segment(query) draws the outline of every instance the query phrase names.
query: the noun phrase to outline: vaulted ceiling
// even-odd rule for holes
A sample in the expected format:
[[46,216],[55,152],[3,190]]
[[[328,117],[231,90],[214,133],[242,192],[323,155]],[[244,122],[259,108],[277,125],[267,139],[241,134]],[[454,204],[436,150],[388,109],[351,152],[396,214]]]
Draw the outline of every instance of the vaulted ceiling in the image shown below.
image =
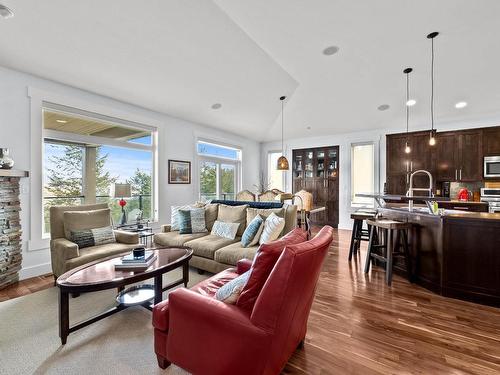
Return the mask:
[[[459,121],[477,121],[482,118],[500,115],[500,23],[500,2],[495,0],[472,1],[468,0],[316,0],[312,1],[294,0],[158,0],[139,3],[125,0],[67,2],[63,0],[0,0],[16,12],[14,18],[0,21],[0,64],[158,111],[244,135],[261,141],[278,139],[280,135],[280,95],[288,95],[285,110],[285,137],[298,137],[385,128],[404,130],[404,67],[414,67],[411,77],[411,95],[418,102],[411,110],[411,126],[423,125],[429,122],[430,64],[430,43],[426,36],[430,31],[440,31],[436,41],[436,123]],[[327,56],[321,52],[328,46],[340,47],[337,53]],[[458,110],[453,106],[458,101],[468,101],[468,107]],[[385,111],[376,110],[382,103],[391,106]],[[223,105],[218,110],[210,108],[215,102]]]

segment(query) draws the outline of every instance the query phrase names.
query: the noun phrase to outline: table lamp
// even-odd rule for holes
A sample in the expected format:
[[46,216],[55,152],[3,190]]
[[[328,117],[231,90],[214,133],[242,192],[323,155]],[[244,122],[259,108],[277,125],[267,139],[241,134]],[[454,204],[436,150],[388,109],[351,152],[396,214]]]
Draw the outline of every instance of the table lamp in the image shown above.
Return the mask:
[[124,206],[125,207],[127,203],[124,199],[125,198],[130,198],[131,196],[131,185],[127,183],[115,183],[113,186],[112,191],[113,189],[112,194],[113,198],[119,198],[119,206],[120,204],[122,210],[122,214],[119,223],[121,225],[125,225],[127,222],[127,218]]

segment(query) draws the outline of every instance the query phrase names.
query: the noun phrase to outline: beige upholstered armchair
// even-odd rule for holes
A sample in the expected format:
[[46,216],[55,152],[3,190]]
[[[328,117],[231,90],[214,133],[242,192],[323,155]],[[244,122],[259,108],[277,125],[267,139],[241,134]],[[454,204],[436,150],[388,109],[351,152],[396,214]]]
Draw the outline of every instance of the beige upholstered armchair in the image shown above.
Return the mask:
[[50,207],[50,227],[51,239],[50,243],[52,270],[55,278],[74,268],[99,259],[118,254],[127,252],[139,245],[139,239],[137,233],[114,230],[115,242],[107,243],[101,245],[85,247],[80,249],[78,245],[70,240],[72,230],[87,230],[112,226],[110,211],[107,204],[94,204],[92,205],[70,206],[54,206]]
[[236,201],[255,201],[255,194],[254,194],[248,190],[244,190],[239,192],[236,194]]
[[277,194],[271,190],[268,190],[258,195],[258,201],[261,202],[270,201],[274,201],[276,197],[279,194]]

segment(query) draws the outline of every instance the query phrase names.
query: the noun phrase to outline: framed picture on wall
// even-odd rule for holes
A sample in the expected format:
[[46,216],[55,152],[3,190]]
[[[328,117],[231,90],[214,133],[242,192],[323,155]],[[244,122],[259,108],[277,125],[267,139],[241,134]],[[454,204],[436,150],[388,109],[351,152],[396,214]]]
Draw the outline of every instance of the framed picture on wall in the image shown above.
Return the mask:
[[189,161],[172,160],[168,160],[168,184],[191,184],[191,162]]

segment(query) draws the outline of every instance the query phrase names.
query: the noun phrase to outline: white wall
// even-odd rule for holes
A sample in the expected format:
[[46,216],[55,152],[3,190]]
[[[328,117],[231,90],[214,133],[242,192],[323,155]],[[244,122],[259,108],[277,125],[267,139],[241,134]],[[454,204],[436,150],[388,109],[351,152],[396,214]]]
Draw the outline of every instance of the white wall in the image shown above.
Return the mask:
[[[195,141],[198,137],[214,140],[241,147],[243,151],[242,171],[242,188],[252,190],[252,185],[257,183],[260,169],[260,143],[226,132],[186,121],[102,96],[5,68],[0,67],[0,147],[9,147],[16,164],[14,168],[31,171],[30,137],[31,131],[30,99],[28,95],[28,87],[102,107],[112,108],[119,113],[129,114],[133,117],[151,119],[151,123],[159,124],[158,169],[159,193],[159,224],[170,222],[170,205],[183,204],[195,201],[198,193],[196,176]],[[22,208],[21,217],[23,228],[23,268],[21,272],[21,279],[50,272],[50,252],[48,248],[28,250],[28,241],[41,239],[30,238],[31,220],[38,220],[30,216],[30,195],[36,193],[31,191],[31,177],[21,181],[21,196]],[[192,172],[193,180],[191,185],[168,185],[167,180],[167,159],[188,160],[192,162]]]
[[[402,123],[401,129],[379,129],[362,132],[357,132],[316,137],[315,136],[285,140],[285,150],[288,160],[292,163],[292,149],[298,149],[331,146],[340,146],[339,165],[339,229],[351,229],[353,225],[349,215],[356,210],[350,206],[351,186],[351,143],[374,142],[376,159],[375,183],[380,193],[383,191],[386,169],[386,144],[385,135],[401,132],[405,130]],[[495,126],[500,126],[500,117],[493,115],[477,119],[473,121],[469,120],[463,122],[457,121],[446,123],[437,123],[436,127],[438,131],[458,130],[472,128]],[[261,163],[263,170],[267,175],[267,152],[281,150],[281,141],[262,143]],[[292,191],[292,175],[291,170],[286,172],[286,191]],[[410,131],[417,131],[429,129],[424,123],[413,127]]]

